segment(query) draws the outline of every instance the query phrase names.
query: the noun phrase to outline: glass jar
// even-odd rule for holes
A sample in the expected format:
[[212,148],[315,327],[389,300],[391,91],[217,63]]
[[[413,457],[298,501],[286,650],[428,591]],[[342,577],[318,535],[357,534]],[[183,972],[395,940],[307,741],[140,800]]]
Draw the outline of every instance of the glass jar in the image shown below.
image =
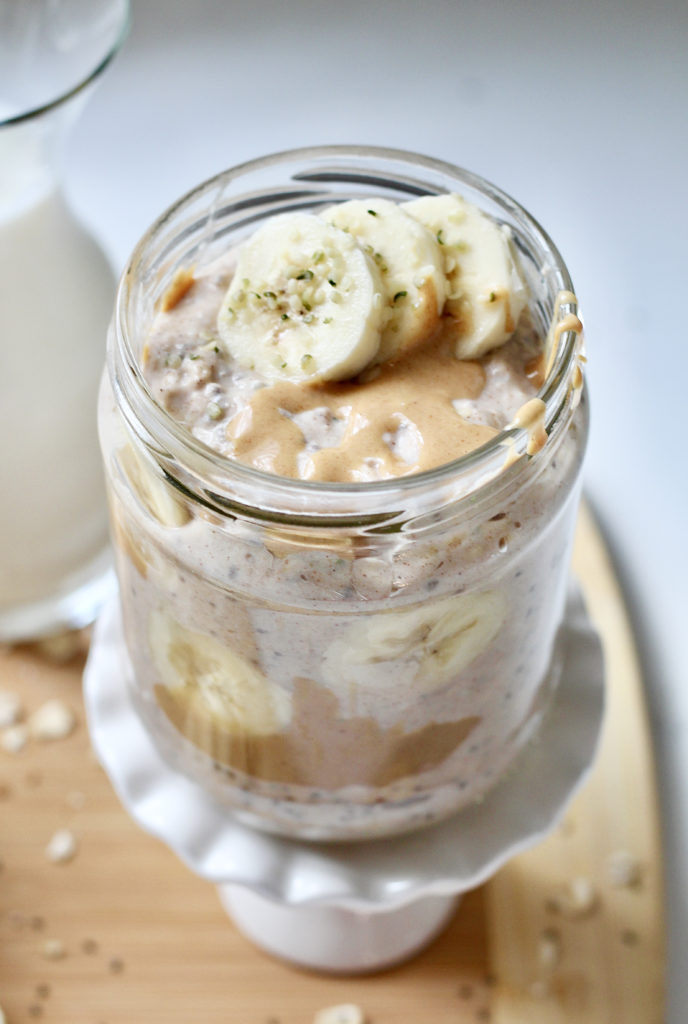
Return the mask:
[[[317,839],[367,838],[424,827],[481,798],[510,769],[541,721],[558,676],[557,632],[562,616],[588,419],[580,366],[582,339],[568,272],[549,238],[522,208],[490,184],[450,164],[390,149],[331,147],[282,153],[229,170],[197,188],[165,213],[139,243],[122,278],[109,335],[108,366],[101,393],[100,423],[134,702],[145,725],[168,763],[202,784],[248,824],[290,836]],[[267,217],[289,210],[316,210],[340,200],[374,195],[396,200],[457,191],[510,229],[529,288],[533,324],[548,340],[546,378],[534,405],[483,447],[445,466],[407,477],[361,484],[327,484],[280,478],[222,457],[193,437],[155,402],[140,368],[141,351],[161,297],[180,268],[203,265],[240,241]]]
[[90,623],[113,588],[105,497],[95,423],[97,395],[104,354],[102,339],[110,314],[116,281],[103,251],[71,212],[62,192],[60,165],[65,139],[94,83],[120,47],[128,25],[128,0],[0,0],[0,398],[0,495],[0,641],[25,640]]

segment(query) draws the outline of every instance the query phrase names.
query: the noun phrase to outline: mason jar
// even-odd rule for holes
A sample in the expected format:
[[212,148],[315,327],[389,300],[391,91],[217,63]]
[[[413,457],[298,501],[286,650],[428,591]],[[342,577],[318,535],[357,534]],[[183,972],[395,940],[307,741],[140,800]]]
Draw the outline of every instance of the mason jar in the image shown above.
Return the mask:
[[[549,237],[519,204],[477,176],[438,160],[388,149],[333,147],[279,153],[226,171],[190,192],[164,213],[139,242],[121,279],[110,331],[99,417],[133,702],[151,738],[172,768],[194,779],[248,825],[306,839],[361,839],[414,830],[442,819],[481,799],[512,769],[546,713],[561,670],[557,634],[562,617],[589,416],[582,378],[581,327],[568,271]],[[540,390],[508,427],[467,456],[415,475],[363,483],[324,483],[279,477],[222,456],[196,438],[156,403],[141,368],[143,347],[162,297],[180,269],[206,265],[250,234],[267,218],[286,211],[315,211],[349,198],[377,196],[397,200],[456,191],[508,229],[528,288],[532,324],[545,341]]]

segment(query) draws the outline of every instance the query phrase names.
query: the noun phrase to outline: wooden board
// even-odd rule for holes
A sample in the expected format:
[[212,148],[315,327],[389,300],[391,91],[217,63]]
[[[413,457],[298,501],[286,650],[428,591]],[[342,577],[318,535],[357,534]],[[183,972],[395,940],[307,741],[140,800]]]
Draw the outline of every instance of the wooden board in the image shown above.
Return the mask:
[[[123,811],[89,748],[80,695],[81,654],[60,666],[28,648],[0,651],[0,688],[21,693],[28,712],[57,695],[78,711],[79,725],[70,738],[43,744],[32,741],[17,755],[0,750],[0,1002],[9,1024],[40,1020],[61,1024],[305,1024],[325,1005],[352,1001],[363,1007],[371,1024],[465,1024],[489,1020],[495,1024],[656,1024],[663,1020],[664,937],[660,846],[653,766],[641,680],[628,622],[606,551],[588,513],[581,514],[574,563],[602,637],[608,665],[609,709],[596,770],[559,828],[537,848],[511,861],[490,883],[467,895],[450,926],[422,955],[400,968],[366,978],[329,978],[293,969],[254,949],[235,929],[221,908],[214,888],[189,872],[167,848],[138,829]],[[642,868],[635,886],[615,887],[609,882],[608,857],[619,851],[628,851]],[[78,852],[70,863],[50,863],[43,852],[54,831],[68,827],[78,839]],[[594,904],[584,916],[571,918],[562,897],[566,886],[577,877],[583,890],[592,888]],[[45,957],[47,940],[61,941],[66,955],[57,961]]]
[[[592,617],[602,636],[607,672],[607,709],[601,744],[593,775],[572,805],[561,827],[538,847],[509,863],[485,889],[490,964],[501,981],[494,994],[493,1019],[501,1024],[655,1024],[664,1020],[664,932],[661,848],[653,760],[640,671],[631,629],[609,557],[587,509],[580,516],[573,563]],[[562,888],[578,877],[593,885],[596,906],[589,915],[570,919],[555,910]],[[621,852],[630,853],[641,871],[638,885],[611,886],[609,859]],[[560,946],[561,958],[554,972],[544,969],[537,956],[544,932]]]

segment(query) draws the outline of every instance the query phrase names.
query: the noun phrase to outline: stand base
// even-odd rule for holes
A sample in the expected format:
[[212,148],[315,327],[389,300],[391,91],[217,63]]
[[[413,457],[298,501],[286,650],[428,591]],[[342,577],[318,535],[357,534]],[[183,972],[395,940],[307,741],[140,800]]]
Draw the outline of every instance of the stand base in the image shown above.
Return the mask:
[[308,969],[330,973],[359,974],[377,971],[394,966],[418,954],[444,929],[459,904],[460,896],[433,896],[421,898],[390,910],[362,911],[328,905],[289,906],[267,898],[241,886],[227,884],[218,886],[221,902],[240,931],[251,941],[272,955]]

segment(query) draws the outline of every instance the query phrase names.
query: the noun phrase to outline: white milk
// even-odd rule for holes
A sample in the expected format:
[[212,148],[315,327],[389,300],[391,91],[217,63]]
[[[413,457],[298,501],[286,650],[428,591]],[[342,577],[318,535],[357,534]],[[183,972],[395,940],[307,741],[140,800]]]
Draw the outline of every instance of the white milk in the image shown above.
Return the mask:
[[75,221],[57,189],[49,187],[27,204],[0,207],[0,618],[4,610],[67,592],[86,581],[94,571],[92,563],[107,545],[106,511],[96,430],[96,395],[105,355],[105,333],[114,293],[114,278],[102,251]]

